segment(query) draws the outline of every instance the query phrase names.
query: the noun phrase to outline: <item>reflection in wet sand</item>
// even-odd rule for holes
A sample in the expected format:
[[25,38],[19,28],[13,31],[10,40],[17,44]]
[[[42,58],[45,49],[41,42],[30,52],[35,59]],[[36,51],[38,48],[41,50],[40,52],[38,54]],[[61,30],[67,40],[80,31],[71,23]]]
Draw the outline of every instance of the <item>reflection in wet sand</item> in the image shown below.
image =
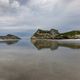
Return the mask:
[[63,40],[65,41],[55,40],[56,41],[49,40],[45,40],[41,39],[43,40],[39,39],[31,39],[32,44],[38,49],[50,48],[52,50],[58,49],[58,47],[65,47],[75,49],[80,49],[80,43],[76,43],[74,39],[73,43],[72,41],[67,41]]
[[[22,39],[19,43],[13,46],[14,45],[7,46],[9,45],[0,45],[0,80],[80,80],[80,50],[78,49],[79,50],[75,49],[65,48],[64,47],[62,43],[64,42],[51,41],[47,41],[46,40],[44,41],[42,40],[36,44],[40,44],[35,46],[37,47],[44,50],[37,50],[32,44],[29,39],[26,40]],[[43,49],[46,48],[50,48],[55,50],[56,51],[52,51],[48,49]],[[63,47],[58,48],[59,46],[60,43]],[[34,40],[33,39],[33,43],[35,43],[37,42]],[[38,43],[42,42],[41,43],[41,44]],[[4,47],[1,47],[2,46]]]
[[16,44],[19,40],[12,40],[10,41],[0,41],[0,43],[4,43],[8,45]]
[[51,48],[49,49],[54,50],[58,48],[58,42],[56,41],[42,40],[41,39],[35,40],[33,39],[31,40],[35,47],[38,49]]

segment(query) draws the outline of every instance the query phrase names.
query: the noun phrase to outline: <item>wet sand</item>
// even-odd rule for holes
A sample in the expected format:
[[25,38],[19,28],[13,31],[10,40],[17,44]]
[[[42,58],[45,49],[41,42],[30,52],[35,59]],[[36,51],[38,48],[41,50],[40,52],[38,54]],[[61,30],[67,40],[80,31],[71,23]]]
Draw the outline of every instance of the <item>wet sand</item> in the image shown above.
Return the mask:
[[[36,48],[30,41],[31,40],[27,40],[25,41],[21,41],[15,44],[9,45],[0,44],[0,80],[80,80],[80,49],[72,49],[64,47],[60,47],[55,50],[51,51],[53,50],[47,49],[49,48],[39,50],[37,49]],[[26,45],[23,45],[24,44]]]

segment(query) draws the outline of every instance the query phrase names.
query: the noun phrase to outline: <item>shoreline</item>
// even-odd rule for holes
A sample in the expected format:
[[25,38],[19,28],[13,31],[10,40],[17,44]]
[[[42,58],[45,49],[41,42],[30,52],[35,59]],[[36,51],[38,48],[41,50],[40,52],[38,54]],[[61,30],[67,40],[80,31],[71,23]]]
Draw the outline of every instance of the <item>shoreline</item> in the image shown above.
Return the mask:
[[38,40],[49,41],[53,42],[57,42],[61,44],[76,44],[80,45],[80,39],[34,39],[33,38],[34,42]]
[[0,42],[5,41],[3,42],[8,41],[16,41],[20,39],[3,39],[5,40],[1,39],[0,38]]
[[57,41],[70,41],[75,40],[79,41],[80,39],[41,39],[37,38],[39,39],[35,38],[31,38],[31,39],[38,40],[46,40]]

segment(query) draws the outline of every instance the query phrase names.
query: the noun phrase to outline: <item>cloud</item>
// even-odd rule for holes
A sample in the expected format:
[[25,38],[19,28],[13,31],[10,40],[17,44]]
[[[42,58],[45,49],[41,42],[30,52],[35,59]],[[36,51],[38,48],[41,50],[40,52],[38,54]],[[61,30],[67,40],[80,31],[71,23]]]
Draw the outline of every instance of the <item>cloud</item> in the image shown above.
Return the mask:
[[0,0],[0,6],[8,6],[9,4],[9,0]]
[[12,8],[18,8],[19,6],[19,2],[17,1],[13,1],[13,3],[11,5]]
[[[27,26],[26,27],[27,30],[28,26],[30,27],[31,25],[31,28],[39,28],[36,26],[45,26],[42,28],[56,28],[65,30],[65,29],[69,30],[70,29],[77,29],[73,26],[76,26],[78,30],[79,28],[80,30],[80,0],[5,0],[7,1],[3,0],[0,0],[0,25],[3,26],[11,26],[9,27],[14,26],[16,28],[15,26],[20,26],[22,29],[22,25],[23,26]],[[54,26],[56,27],[53,27]],[[25,27],[24,27],[23,28],[25,28]]]

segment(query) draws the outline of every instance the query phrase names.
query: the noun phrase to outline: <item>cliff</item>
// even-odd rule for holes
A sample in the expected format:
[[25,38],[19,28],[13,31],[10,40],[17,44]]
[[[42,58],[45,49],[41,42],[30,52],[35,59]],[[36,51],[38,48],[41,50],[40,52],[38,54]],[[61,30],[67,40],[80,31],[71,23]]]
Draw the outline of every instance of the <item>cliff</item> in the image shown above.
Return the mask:
[[35,38],[42,39],[54,39],[55,36],[59,34],[58,30],[53,29],[49,30],[51,31],[38,29],[33,35],[32,38],[35,39]]

